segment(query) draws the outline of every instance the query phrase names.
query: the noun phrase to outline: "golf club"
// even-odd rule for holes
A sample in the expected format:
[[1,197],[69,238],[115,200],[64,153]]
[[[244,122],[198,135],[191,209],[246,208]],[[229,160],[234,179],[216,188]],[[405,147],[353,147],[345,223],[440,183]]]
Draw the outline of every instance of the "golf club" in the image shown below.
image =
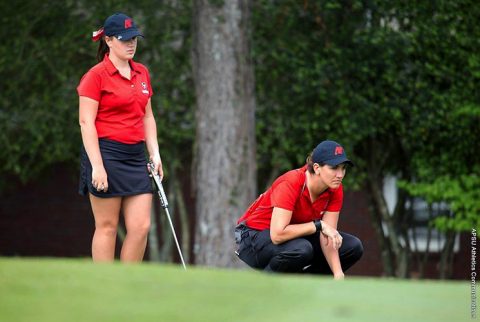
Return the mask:
[[180,246],[179,245],[173,224],[169,213],[168,206],[168,202],[161,181],[160,176],[154,172],[155,168],[154,164],[150,161],[148,164],[149,169],[156,185],[162,208],[164,208],[172,231],[173,235],[178,251],[183,267],[186,271],[186,267],[185,263]]

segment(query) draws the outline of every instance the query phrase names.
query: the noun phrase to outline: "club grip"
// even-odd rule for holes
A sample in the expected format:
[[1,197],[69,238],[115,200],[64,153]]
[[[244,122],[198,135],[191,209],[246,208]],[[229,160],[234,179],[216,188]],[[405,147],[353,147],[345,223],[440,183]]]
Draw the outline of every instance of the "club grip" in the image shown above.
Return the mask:
[[155,170],[154,164],[151,162],[149,162],[148,165],[150,169],[151,174],[157,187],[160,199],[161,206],[164,208],[167,208],[168,206],[168,201],[160,179],[159,175],[154,173],[154,168]]
[[[165,192],[163,188],[163,187],[162,183],[158,180],[157,187],[158,185],[159,194],[161,205],[163,208],[167,208],[168,207],[168,203]],[[159,176],[157,175],[156,175],[157,177]]]

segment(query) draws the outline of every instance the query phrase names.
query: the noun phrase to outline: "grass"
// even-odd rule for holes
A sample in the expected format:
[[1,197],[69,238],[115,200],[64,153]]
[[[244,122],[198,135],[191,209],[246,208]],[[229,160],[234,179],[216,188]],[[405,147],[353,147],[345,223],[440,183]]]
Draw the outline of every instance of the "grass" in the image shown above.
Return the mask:
[[296,322],[319,321],[389,321],[470,321],[470,283],[466,281],[416,281],[389,279],[351,277],[344,281],[337,282],[328,277],[289,275],[271,275],[249,270],[233,270],[198,268],[191,267],[185,272],[181,267],[153,264],[124,265],[120,263],[106,264],[93,264],[88,260],[50,259],[0,258],[0,321],[11,322],[97,321],[101,322],[186,321],[228,322],[233,321],[292,321]]

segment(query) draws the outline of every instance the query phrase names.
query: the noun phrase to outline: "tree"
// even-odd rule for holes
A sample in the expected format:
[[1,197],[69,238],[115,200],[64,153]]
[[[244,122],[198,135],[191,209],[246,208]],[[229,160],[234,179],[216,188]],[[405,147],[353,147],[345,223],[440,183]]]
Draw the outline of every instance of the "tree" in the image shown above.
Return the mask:
[[234,266],[233,232],[235,219],[241,215],[255,196],[256,171],[254,114],[255,108],[253,65],[250,58],[250,1],[227,0],[223,1],[195,0],[194,5],[194,24],[193,61],[195,89],[197,99],[196,120],[196,140],[194,170],[195,174],[196,206],[197,221],[196,225],[195,248],[196,263],[201,265],[224,266]]

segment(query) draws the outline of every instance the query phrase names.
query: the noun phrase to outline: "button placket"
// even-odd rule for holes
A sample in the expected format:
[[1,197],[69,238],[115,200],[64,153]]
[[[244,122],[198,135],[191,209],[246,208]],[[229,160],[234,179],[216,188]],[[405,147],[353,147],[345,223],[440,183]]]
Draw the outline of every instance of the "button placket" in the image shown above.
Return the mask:
[[133,90],[136,86],[135,87],[136,83],[136,78],[133,70],[132,69],[132,73],[130,81],[131,83],[131,87]]

